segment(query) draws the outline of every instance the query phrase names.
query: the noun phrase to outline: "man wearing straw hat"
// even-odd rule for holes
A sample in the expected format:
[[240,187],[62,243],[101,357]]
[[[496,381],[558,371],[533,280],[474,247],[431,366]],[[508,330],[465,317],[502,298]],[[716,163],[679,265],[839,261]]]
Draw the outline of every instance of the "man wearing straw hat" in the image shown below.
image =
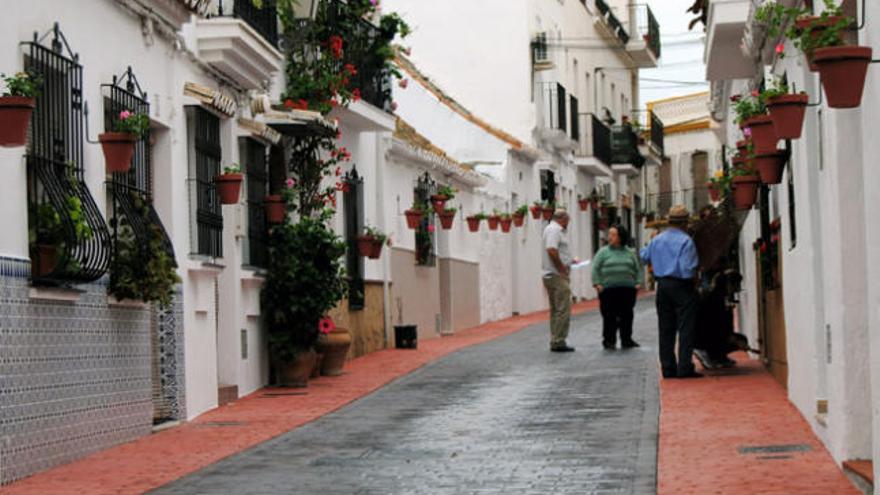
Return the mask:
[[[688,225],[689,213],[684,205],[677,205],[670,208],[668,216],[669,228],[654,238],[641,252],[642,261],[652,265],[657,285],[656,305],[659,325],[659,354],[663,378],[693,378],[702,377],[694,368],[692,360],[695,338],[695,324],[698,302],[695,281],[698,265],[698,256],[694,242],[683,229]],[[676,335],[678,339],[678,357],[676,360],[675,347]]]

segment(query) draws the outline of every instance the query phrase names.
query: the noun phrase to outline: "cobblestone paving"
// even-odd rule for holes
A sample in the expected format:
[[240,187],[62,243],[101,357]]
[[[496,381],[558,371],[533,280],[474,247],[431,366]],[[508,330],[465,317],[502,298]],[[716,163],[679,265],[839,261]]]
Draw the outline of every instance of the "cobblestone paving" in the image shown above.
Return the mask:
[[579,352],[553,355],[547,351],[547,324],[537,325],[516,334],[452,354],[332,414],[202,470],[153,492],[164,494],[655,494],[658,402],[656,359],[656,323],[652,299],[645,299],[637,307],[635,337],[644,347],[629,351],[605,351],[601,349],[601,319],[595,312],[573,318],[572,342]]

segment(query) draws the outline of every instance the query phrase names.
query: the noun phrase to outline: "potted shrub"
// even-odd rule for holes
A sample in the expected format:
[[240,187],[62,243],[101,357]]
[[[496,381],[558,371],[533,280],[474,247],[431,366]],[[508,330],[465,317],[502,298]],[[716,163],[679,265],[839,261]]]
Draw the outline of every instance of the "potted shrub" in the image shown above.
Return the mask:
[[486,214],[481,212],[477,214],[469,216],[466,218],[470,232],[478,232],[479,230],[481,220],[488,218]]
[[108,173],[118,173],[127,172],[130,168],[136,142],[142,138],[149,129],[149,116],[124,109],[113,122],[113,132],[107,132],[99,134],[98,138],[101,143],[105,158],[105,162]]
[[26,72],[20,72],[12,76],[0,75],[3,90],[0,94],[0,146],[7,147],[24,146],[27,142],[27,132],[32,114],[35,107],[35,100],[38,95],[39,80]]
[[542,208],[542,216],[545,221],[551,220],[555,211],[555,205],[550,202],[544,202]]
[[419,227],[427,210],[424,204],[414,201],[414,202],[411,208],[405,211],[405,214],[408,228],[413,230]]
[[320,361],[320,374],[324,376],[337,376],[341,375],[352,341],[350,333],[347,329],[337,326],[330,317],[324,317],[319,322],[319,334],[315,346],[315,351],[323,357]]
[[750,209],[757,201],[760,179],[756,172],[749,166],[744,165],[734,168],[732,175],[732,189],[735,209]]
[[230,205],[238,203],[240,195],[240,191],[243,178],[239,165],[235,164],[224,168],[224,172],[215,178],[217,192],[220,198],[221,204]]
[[448,201],[454,199],[455,195],[458,192],[450,186],[446,185],[439,187],[437,193],[431,196],[431,201],[435,212],[439,215],[445,210],[445,206]]
[[788,153],[785,149],[769,153],[757,153],[754,158],[754,167],[763,183],[768,185],[772,185],[781,183],[784,169],[788,159]]
[[778,78],[771,88],[765,91],[766,104],[776,136],[781,139],[797,139],[801,136],[805,113],[808,102],[808,95],[802,92],[798,94],[789,94],[789,87]]
[[528,212],[528,205],[523,205],[518,207],[513,214],[513,222],[516,227],[521,227],[524,225],[526,216]]
[[441,226],[443,230],[448,230],[452,229],[457,208],[444,208],[442,212],[438,213],[438,216],[440,220]]
[[383,247],[387,240],[387,235],[378,229],[373,227],[366,226],[363,234],[357,237],[357,243],[360,255],[372,259],[376,259],[380,258]]
[[511,231],[512,219],[511,214],[505,213],[500,216],[500,223],[501,229],[503,233],[508,233]]
[[280,224],[285,221],[286,213],[286,205],[282,195],[276,195],[268,195],[264,197],[264,207],[268,224]]
[[533,219],[537,220],[541,218],[543,207],[541,201],[535,201],[529,208]]
[[498,227],[501,217],[500,213],[497,209],[493,210],[493,214],[487,217],[487,221],[489,229],[494,231],[498,229]]

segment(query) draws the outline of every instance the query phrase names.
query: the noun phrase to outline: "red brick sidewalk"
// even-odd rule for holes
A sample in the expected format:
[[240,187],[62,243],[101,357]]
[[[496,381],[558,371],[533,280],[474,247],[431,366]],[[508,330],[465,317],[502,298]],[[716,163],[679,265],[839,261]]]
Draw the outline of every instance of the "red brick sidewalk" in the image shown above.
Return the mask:
[[[658,495],[722,494],[727,495],[856,495],[860,494],[838,467],[797,410],[787,399],[786,392],[763,368],[760,363],[741,354],[735,358],[741,363],[737,369],[696,380],[664,380],[661,385],[661,402]],[[775,446],[808,446],[809,450],[778,453],[751,451],[741,452],[741,448]]]
[[[446,337],[420,341],[418,350],[384,350],[350,361],[342,377],[313,379],[305,395],[270,395],[274,393],[296,393],[300,390],[284,389],[263,389],[224,407],[213,410],[184,425],[97,453],[75,462],[40,473],[0,489],[1,494],[90,494],[140,493],[156,488],[330,413],[437,359],[460,349],[514,333],[530,325],[547,320],[547,311],[487,324]],[[572,313],[581,313],[598,309],[598,301],[589,301],[575,306]]]

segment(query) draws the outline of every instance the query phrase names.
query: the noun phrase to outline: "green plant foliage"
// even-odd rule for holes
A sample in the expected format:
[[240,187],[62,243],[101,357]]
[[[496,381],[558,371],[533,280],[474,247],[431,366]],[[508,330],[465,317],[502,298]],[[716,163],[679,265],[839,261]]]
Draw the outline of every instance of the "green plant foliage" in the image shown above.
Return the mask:
[[742,124],[747,120],[753,117],[763,115],[767,113],[765,97],[759,91],[755,90],[746,95],[736,95],[730,98],[733,103],[733,109],[736,116],[735,119],[738,124]]
[[302,218],[298,223],[281,225],[273,228],[269,240],[269,260],[266,281],[261,294],[261,301],[269,336],[269,350],[274,359],[280,362],[291,362],[299,352],[311,349],[318,337],[318,321],[346,295],[347,285],[343,261],[347,244],[327,224],[333,210],[324,210],[319,216]]
[[515,214],[520,216],[524,216],[527,215],[529,210],[528,205],[523,204],[515,210]]
[[364,236],[370,236],[381,242],[385,242],[387,238],[387,234],[382,231],[376,227],[366,226],[364,228]]
[[[806,28],[800,28],[794,23],[797,19],[813,17],[811,9],[794,7],[786,7],[775,1],[769,1],[763,4],[756,10],[755,19],[766,28],[769,36],[776,39],[783,31],[787,39],[791,39],[796,48],[809,56],[818,48],[846,45],[842,33],[852,26],[853,19],[844,15],[842,8],[832,0],[824,0],[825,8],[822,13],[814,18]],[[780,58],[784,57],[784,48],[780,45],[775,49]],[[837,22],[831,23],[832,17],[841,17]]]
[[39,90],[42,83],[41,79],[38,75],[27,72],[19,72],[11,76],[7,76],[4,74],[0,74],[0,82],[2,82],[0,96],[16,96],[30,98],[34,98],[38,96],[40,92]]
[[133,134],[138,140],[148,132],[150,121],[148,116],[144,114],[123,110],[113,122],[113,127],[115,132],[126,133]]
[[224,169],[223,173],[226,174],[240,174],[241,172],[241,168],[239,164],[234,163],[229,166],[224,167]]

